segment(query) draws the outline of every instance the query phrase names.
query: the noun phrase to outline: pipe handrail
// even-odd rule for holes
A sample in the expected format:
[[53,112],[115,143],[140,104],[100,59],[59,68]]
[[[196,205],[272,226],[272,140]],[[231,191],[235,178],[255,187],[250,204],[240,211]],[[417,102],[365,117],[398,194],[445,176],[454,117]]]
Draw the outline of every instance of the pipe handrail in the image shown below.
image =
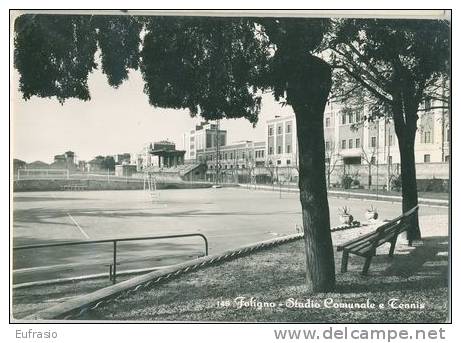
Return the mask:
[[166,235],[158,236],[137,237],[119,238],[109,239],[66,242],[56,243],[43,244],[31,245],[26,245],[13,247],[13,250],[21,250],[43,248],[64,246],[81,245],[92,244],[109,243],[113,243],[113,265],[110,265],[110,277],[115,285],[116,279],[116,269],[117,263],[116,259],[117,249],[117,242],[135,241],[144,240],[150,240],[165,239],[197,236],[203,238],[205,245],[205,256],[208,256],[208,241],[205,235],[198,233],[191,233],[189,234]]

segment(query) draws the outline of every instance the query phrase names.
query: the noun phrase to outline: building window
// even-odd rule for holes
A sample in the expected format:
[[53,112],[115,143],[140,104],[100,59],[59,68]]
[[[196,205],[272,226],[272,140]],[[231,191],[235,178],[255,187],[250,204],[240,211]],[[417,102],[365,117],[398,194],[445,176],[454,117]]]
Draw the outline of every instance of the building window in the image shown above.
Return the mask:
[[445,162],[450,162],[450,155],[446,155],[445,158]]
[[230,166],[230,169],[234,168],[233,167],[232,163]]
[[394,144],[393,140],[393,136],[391,133],[388,137],[388,144],[389,146],[393,146]]
[[375,156],[372,156],[370,160],[371,165],[372,164],[375,164],[376,160]]
[[371,147],[376,147],[377,143],[376,145],[377,141],[377,137],[373,136],[372,138],[371,136]]
[[346,123],[346,114],[342,114],[342,124],[345,125]]
[[287,145],[286,148],[286,153],[291,153],[291,145]]
[[278,126],[277,129],[277,133],[278,135],[282,134],[282,126]]
[[277,165],[281,165],[281,160],[277,160]]
[[325,148],[326,150],[330,150],[330,143],[331,142],[327,141],[325,143]]
[[430,163],[430,154],[425,154],[424,157],[424,163]]
[[348,114],[349,119],[349,123],[353,123],[354,121],[353,117],[353,113],[352,112]]
[[360,148],[361,147],[360,142],[360,138],[358,138],[355,140],[356,148]]
[[330,118],[329,117],[325,119],[325,127],[330,127]]
[[282,152],[282,148],[283,147],[279,146],[277,148],[277,154],[281,154]]
[[242,164],[241,168],[244,169],[245,169],[245,165]]
[[269,147],[269,155],[273,155],[273,147]]
[[342,140],[341,148],[344,149],[346,149],[346,140]]
[[287,165],[290,165],[291,164],[291,160],[288,159],[286,162]]
[[348,146],[350,150],[351,149],[353,148],[353,139],[349,139],[348,144],[349,142]]
[[290,133],[291,131],[291,124],[287,124],[287,126],[286,133]]
[[261,157],[264,157],[264,150],[261,150]]
[[357,123],[361,122],[361,115],[360,111],[357,111],[356,114],[356,121]]
[[388,164],[391,165],[392,165],[392,156],[388,156]]
[[273,136],[273,129],[271,126],[269,129],[269,136]]
[[425,133],[424,131],[424,135],[423,142],[426,144],[431,143],[431,133],[430,131],[426,131]]

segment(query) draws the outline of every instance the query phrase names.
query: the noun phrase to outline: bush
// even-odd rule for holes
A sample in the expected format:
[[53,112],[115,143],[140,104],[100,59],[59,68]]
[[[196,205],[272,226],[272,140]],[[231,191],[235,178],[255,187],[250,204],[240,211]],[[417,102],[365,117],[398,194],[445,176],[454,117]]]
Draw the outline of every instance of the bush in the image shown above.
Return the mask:
[[344,175],[341,179],[341,184],[342,188],[347,189],[349,189],[351,187],[352,183],[354,180],[348,175]]
[[401,175],[397,175],[399,176],[393,176],[391,179],[390,185],[391,189],[392,190],[396,191],[400,191],[402,186],[402,182]]
[[447,180],[432,178],[434,179],[418,179],[417,181],[417,185],[418,191],[425,192],[436,192],[440,193],[449,191],[449,184]]

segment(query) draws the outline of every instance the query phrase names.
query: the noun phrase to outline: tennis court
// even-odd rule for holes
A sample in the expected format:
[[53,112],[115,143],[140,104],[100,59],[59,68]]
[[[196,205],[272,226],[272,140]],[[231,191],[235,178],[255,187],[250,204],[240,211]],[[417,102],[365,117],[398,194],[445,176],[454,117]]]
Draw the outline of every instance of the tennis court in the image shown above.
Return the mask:
[[[148,193],[143,191],[19,192],[14,194],[13,203],[14,209],[13,246],[74,241],[183,234],[196,232],[204,234],[209,239],[209,254],[215,253],[247,244],[296,232],[296,226],[301,226],[301,211],[298,193],[283,193],[281,199],[279,192],[234,188],[161,190],[157,200],[153,202]],[[19,283],[50,279],[107,273],[112,257],[112,244],[89,245],[16,251],[13,258],[14,282]],[[149,268],[178,263],[204,254],[203,240],[197,237],[155,241],[136,241],[120,243],[118,250],[119,271]],[[378,207],[381,218],[393,218],[399,214],[400,203],[373,202],[366,200],[330,198],[330,213],[332,226],[339,225],[337,208],[347,205],[357,220],[364,221],[364,210],[372,204]],[[448,215],[448,208],[421,206],[420,216]]]

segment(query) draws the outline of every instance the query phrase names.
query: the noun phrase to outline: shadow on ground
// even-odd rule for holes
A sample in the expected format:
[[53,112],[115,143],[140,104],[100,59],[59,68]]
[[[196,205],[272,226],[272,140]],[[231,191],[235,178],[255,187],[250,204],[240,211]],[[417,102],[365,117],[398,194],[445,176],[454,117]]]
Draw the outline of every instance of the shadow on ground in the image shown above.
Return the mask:
[[[413,248],[400,244],[393,259],[386,257],[387,249],[381,249],[372,263],[368,277],[360,274],[364,262],[363,258],[350,258],[350,272],[337,274],[337,287],[333,293],[309,294],[304,284],[304,249],[302,241],[294,242],[183,276],[154,288],[124,297],[98,310],[88,312],[83,319],[96,320],[196,321],[277,322],[350,322],[363,323],[368,322],[407,323],[446,322],[448,317],[448,237],[427,237],[423,245]],[[368,301],[377,305],[384,304],[383,309],[347,308],[326,307],[324,301],[330,297],[335,304],[362,304]],[[274,308],[238,307],[235,302],[236,297],[277,304]],[[319,308],[289,308],[283,305],[290,298],[303,302],[309,301],[320,304]],[[341,254],[336,254],[336,266],[339,271]],[[218,301],[229,301],[230,305],[223,307],[218,305]],[[391,299],[396,299],[397,309],[390,305]]]

